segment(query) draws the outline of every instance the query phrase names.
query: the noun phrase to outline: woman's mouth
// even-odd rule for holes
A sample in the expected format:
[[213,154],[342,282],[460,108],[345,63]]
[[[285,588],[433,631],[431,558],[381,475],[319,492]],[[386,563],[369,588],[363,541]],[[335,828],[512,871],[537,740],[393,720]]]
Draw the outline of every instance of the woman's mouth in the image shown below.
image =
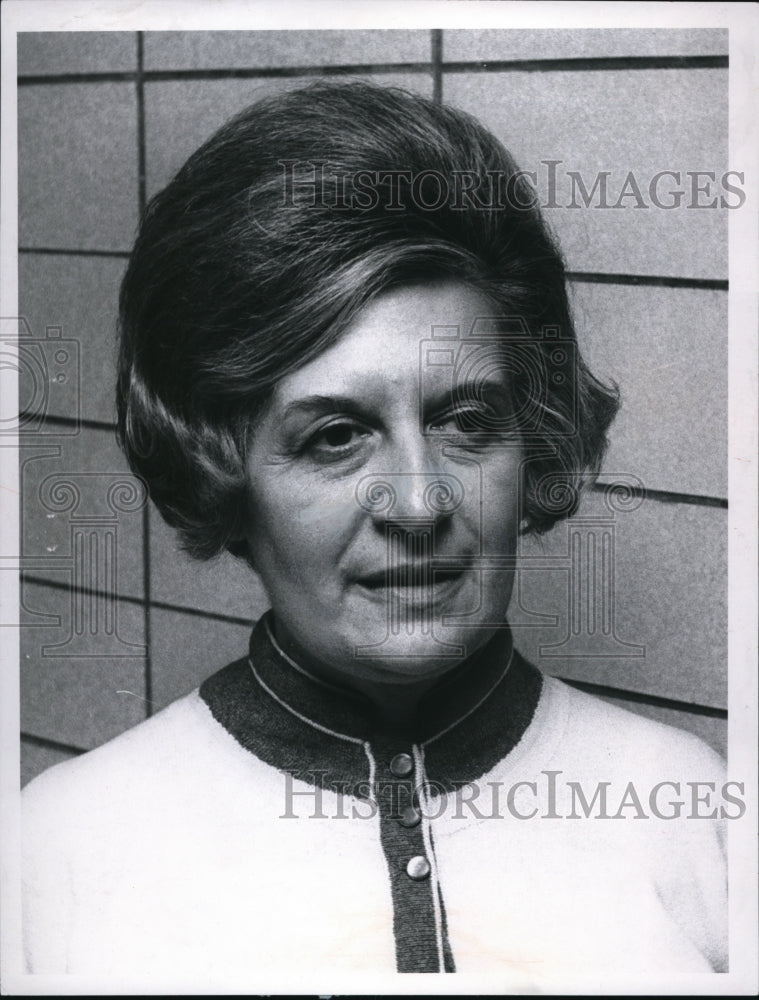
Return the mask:
[[435,566],[431,563],[388,566],[380,570],[363,575],[357,579],[357,585],[371,598],[385,602],[389,600],[398,601],[410,605],[431,607],[436,603],[449,596],[459,588],[467,575],[466,569]]

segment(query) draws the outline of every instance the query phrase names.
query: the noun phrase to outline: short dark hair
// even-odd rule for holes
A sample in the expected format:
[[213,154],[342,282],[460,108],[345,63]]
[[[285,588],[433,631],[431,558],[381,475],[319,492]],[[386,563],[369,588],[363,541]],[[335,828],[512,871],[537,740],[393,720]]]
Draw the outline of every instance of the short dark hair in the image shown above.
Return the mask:
[[[568,303],[563,259],[538,210],[533,191],[502,144],[470,115],[399,89],[360,82],[319,83],[260,101],[239,113],[193,154],[169,184],[148,204],[121,288],[118,393],[118,435],[132,469],[146,480],[152,499],[193,556],[206,559],[227,548],[238,554],[246,505],[246,455],[251,425],[282,376],[306,363],[335,341],[369,300],[392,287],[425,280],[458,279],[482,291],[500,314],[519,318],[532,351],[532,378],[513,380],[517,413],[530,413],[522,510],[526,530],[542,532],[577,508],[577,473],[597,470],[618,403],[616,392],[596,381],[579,356]],[[545,483],[562,492],[570,499],[558,504],[544,501]],[[559,332],[561,350],[548,331]]]

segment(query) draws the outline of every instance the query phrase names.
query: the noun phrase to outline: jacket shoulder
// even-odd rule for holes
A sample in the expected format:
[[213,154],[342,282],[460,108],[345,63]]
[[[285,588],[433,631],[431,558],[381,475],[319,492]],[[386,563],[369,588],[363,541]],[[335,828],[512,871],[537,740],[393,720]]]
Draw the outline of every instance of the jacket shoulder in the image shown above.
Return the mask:
[[652,776],[678,774],[684,779],[724,780],[725,762],[718,752],[698,736],[686,730],[640,714],[553,678],[546,678],[547,684],[559,686],[567,705],[567,737],[578,745],[580,756],[586,759],[594,758],[599,766],[619,764],[633,765],[634,770],[650,771]]

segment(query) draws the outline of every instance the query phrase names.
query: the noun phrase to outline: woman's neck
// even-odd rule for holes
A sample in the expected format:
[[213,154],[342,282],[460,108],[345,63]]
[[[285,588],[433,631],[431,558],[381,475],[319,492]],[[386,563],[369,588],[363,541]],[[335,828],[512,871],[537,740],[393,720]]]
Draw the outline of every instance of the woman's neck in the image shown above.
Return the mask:
[[410,676],[408,661],[403,663],[397,674],[393,673],[391,661],[386,661],[384,673],[373,676],[360,673],[358,669],[365,668],[365,661],[357,661],[358,670],[341,669],[321,661],[304,650],[272,615],[269,633],[275,646],[293,668],[319,683],[366,700],[372,705],[378,721],[383,728],[390,730],[407,730],[412,728],[425,697],[435,689],[445,687],[447,682],[478,657],[491,635],[483,636],[470,656],[460,660],[448,658],[432,669],[429,660],[423,664],[424,672],[421,676]]

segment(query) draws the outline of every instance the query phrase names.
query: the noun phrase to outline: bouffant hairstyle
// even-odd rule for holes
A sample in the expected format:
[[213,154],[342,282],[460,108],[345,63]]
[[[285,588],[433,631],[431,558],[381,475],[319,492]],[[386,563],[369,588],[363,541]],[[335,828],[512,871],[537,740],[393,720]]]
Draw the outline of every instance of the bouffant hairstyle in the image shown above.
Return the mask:
[[522,513],[524,531],[543,532],[576,509],[578,475],[598,469],[617,404],[616,393],[593,378],[578,353],[567,297],[562,255],[541,217],[534,192],[500,142],[468,114],[399,89],[358,82],[320,83],[255,102],[226,124],[190,157],[174,178],[147,206],[121,288],[118,393],[118,436],[132,469],[146,480],[152,499],[192,555],[206,559],[227,548],[239,556],[246,508],[246,457],[250,433],[279,379],[315,357],[336,340],[367,303],[390,288],[421,281],[456,279],[480,289],[504,322],[505,357],[511,357],[511,385],[525,453]]

